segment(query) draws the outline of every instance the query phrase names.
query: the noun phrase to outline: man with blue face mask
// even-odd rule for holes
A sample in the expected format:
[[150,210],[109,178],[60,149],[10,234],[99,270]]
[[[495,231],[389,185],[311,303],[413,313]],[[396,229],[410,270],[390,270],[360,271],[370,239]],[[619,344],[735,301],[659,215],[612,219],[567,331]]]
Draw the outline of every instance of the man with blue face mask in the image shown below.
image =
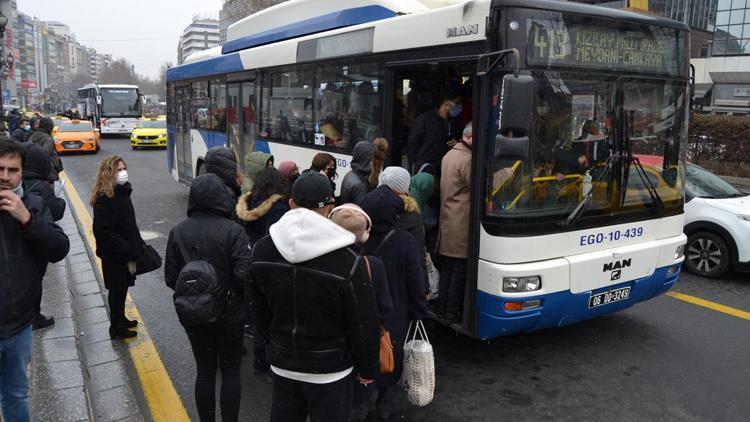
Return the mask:
[[0,140],[0,269],[0,322],[0,403],[6,422],[30,421],[28,368],[32,349],[32,323],[37,314],[37,306],[42,288],[42,280],[47,263],[62,260],[69,252],[69,241],[62,229],[53,223],[50,213],[40,197],[26,192],[22,181],[23,167],[26,152],[24,146],[1,135]]
[[412,174],[426,171],[439,177],[442,157],[458,142],[458,136],[454,133],[458,130],[452,122],[462,113],[461,98],[459,94],[449,92],[444,94],[436,109],[427,111],[416,117],[413,122],[406,145],[407,155]]
[[28,140],[32,133],[31,125],[30,121],[26,118],[22,118],[18,124],[17,128],[12,132],[11,137],[15,140],[22,143],[28,141]]

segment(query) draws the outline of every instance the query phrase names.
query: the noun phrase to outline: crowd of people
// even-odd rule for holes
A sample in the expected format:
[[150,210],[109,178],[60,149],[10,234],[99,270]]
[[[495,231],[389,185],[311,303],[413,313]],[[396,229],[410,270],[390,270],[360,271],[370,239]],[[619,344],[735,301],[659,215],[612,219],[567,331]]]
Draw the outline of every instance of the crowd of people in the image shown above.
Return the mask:
[[[273,155],[257,150],[245,157],[245,174],[239,174],[235,154],[225,146],[208,150],[201,174],[193,180],[188,200],[188,218],[174,227],[170,233],[165,258],[165,281],[174,292],[176,310],[191,344],[197,368],[195,399],[201,421],[215,420],[217,411],[215,392],[217,371],[221,374],[219,409],[223,420],[237,420],[241,395],[239,375],[243,352],[243,332],[252,339],[253,373],[271,373],[273,380],[271,421],[336,421],[365,420],[374,412],[379,420],[389,420],[404,358],[402,347],[411,321],[428,318],[428,299],[432,297],[427,271],[438,264],[442,273],[436,311],[447,318],[461,321],[467,258],[472,129],[468,123],[459,139],[440,139],[444,146],[421,147],[424,142],[437,142],[437,135],[426,130],[424,139],[413,139],[420,151],[446,151],[446,155],[423,160],[431,165],[413,175],[401,166],[387,166],[388,142],[382,138],[355,144],[350,172],[342,179],[340,194],[336,198],[337,160],[328,153],[318,153],[304,172],[295,162],[284,161],[276,165]],[[388,332],[393,344],[395,369],[389,373],[380,373],[379,346],[381,332]],[[221,302],[221,312],[215,313],[205,303]],[[438,233],[432,250],[427,239],[434,231]],[[448,98],[441,108],[451,109],[452,100]],[[188,278],[193,284],[190,289],[182,287]],[[223,286],[215,293],[213,285]]]
[[[410,322],[428,318],[428,299],[436,297],[427,275],[437,264],[441,272],[437,313],[460,322],[466,273],[472,134],[470,122],[457,140],[436,118],[447,119],[460,100],[448,97],[418,125],[421,135],[410,138],[408,146],[413,173],[398,165],[387,166],[388,142],[380,138],[355,144],[351,170],[342,181],[340,195],[336,198],[337,160],[330,154],[318,153],[304,172],[291,160],[276,164],[273,156],[256,150],[245,156],[244,174],[239,173],[234,151],[221,146],[208,151],[201,173],[191,182],[186,219],[171,229],[164,259],[165,282],[174,292],[175,309],[189,340],[196,363],[195,402],[202,422],[216,420],[216,376],[221,373],[219,409],[222,421],[237,421],[241,396],[240,370],[246,337],[252,337],[253,372],[273,375],[271,421],[336,421],[365,420],[373,412],[379,420],[389,420],[404,359],[403,348]],[[54,221],[62,217],[64,205],[52,190],[62,168],[61,159],[48,146],[52,122],[43,117],[30,137],[24,139],[28,122],[19,119],[17,140],[0,139],[0,219],[4,252],[4,276],[15,291],[11,296],[0,292],[0,376],[18,378],[18,382],[0,384],[0,397],[5,415],[28,415],[28,379],[25,370],[31,354],[31,325],[40,318],[41,280],[47,263],[62,259],[68,252],[68,239]],[[93,232],[108,294],[111,339],[136,337],[138,321],[125,318],[125,298],[136,277],[145,248],[136,220],[126,162],[121,156],[109,156],[101,162],[89,199],[93,212]],[[393,345],[394,370],[381,372],[380,348],[382,333],[388,333]],[[10,259],[9,244],[20,244],[20,256]]]

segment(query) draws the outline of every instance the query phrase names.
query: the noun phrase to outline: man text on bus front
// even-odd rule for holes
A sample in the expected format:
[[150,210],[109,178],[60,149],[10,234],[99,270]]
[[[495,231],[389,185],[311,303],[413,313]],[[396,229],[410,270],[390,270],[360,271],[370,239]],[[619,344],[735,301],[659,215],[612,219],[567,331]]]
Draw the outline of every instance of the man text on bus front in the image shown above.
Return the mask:
[[457,135],[452,127],[453,121],[460,113],[461,96],[454,93],[448,93],[443,95],[437,109],[424,112],[415,118],[409,133],[406,147],[408,160],[413,174],[425,170],[437,176],[440,171],[442,158],[457,142]]
[[472,127],[471,121],[464,129],[462,138],[445,156],[442,161],[440,187],[440,231],[439,250],[443,263],[441,269],[439,290],[442,311],[446,313],[447,318],[454,320],[460,320],[462,310],[467,267],[470,196],[471,187]]

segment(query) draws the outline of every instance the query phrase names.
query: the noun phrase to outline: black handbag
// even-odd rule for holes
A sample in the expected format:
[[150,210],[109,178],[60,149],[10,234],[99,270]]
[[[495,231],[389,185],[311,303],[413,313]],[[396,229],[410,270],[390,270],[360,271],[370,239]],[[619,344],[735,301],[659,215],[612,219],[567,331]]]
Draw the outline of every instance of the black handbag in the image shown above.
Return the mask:
[[142,253],[140,257],[136,262],[136,270],[135,275],[138,275],[150,272],[156,270],[160,268],[162,264],[162,259],[156,250],[150,245],[144,243],[142,249]]

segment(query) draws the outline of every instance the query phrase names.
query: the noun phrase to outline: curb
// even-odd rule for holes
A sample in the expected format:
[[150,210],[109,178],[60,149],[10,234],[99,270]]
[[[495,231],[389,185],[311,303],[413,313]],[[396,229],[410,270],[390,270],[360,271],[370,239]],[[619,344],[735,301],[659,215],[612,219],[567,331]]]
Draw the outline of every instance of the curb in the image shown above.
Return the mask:
[[[34,354],[32,367],[37,368],[32,375],[32,420],[101,421],[145,421],[139,400],[132,388],[130,375],[132,363],[127,360],[127,348],[122,342],[109,340],[109,315],[104,296],[100,287],[100,276],[92,261],[93,255],[82,238],[80,223],[69,205],[66,214],[59,223],[70,239],[71,251],[64,261],[50,266],[46,277],[42,308],[43,312],[50,312],[57,320],[55,326],[34,333]],[[58,356],[70,358],[61,364]],[[58,346],[58,350],[52,349],[45,342]],[[52,366],[52,372],[45,369]]]

